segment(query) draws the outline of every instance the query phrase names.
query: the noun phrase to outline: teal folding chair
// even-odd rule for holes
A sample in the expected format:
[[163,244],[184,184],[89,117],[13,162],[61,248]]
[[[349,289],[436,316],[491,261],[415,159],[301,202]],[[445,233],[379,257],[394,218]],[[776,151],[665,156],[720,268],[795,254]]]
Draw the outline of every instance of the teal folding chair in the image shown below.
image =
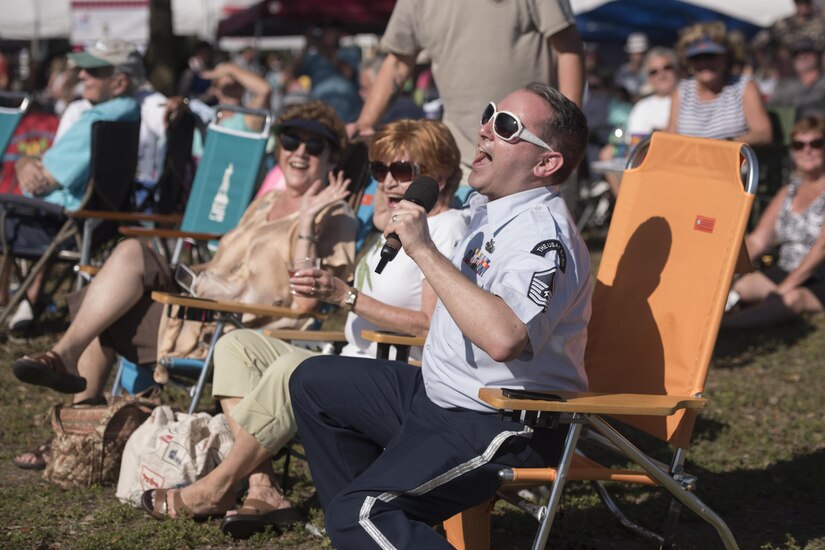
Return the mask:
[[27,109],[30,102],[29,94],[13,92],[0,92],[0,155],[5,152],[15,131]]
[[[175,239],[174,251],[170,256],[170,266],[179,265],[185,242],[203,243],[198,249],[205,255],[209,255],[205,243],[215,241],[238,224],[262,178],[266,143],[269,136],[272,120],[268,111],[221,105],[216,108],[216,119],[208,126],[204,152],[199,164],[179,229],[136,227],[120,227],[120,233],[129,236],[151,239]],[[164,365],[171,374],[187,379],[197,376],[198,382],[191,391],[190,411],[194,411],[211,370],[212,346],[205,360],[170,358],[164,360]],[[121,358],[112,393],[116,395],[124,390],[134,394],[155,383],[149,369],[142,368]],[[227,110],[239,115],[250,114],[262,117],[265,123],[260,132],[245,132],[222,127],[219,122]],[[216,330],[212,345],[217,340],[227,319],[216,319],[221,330]]]

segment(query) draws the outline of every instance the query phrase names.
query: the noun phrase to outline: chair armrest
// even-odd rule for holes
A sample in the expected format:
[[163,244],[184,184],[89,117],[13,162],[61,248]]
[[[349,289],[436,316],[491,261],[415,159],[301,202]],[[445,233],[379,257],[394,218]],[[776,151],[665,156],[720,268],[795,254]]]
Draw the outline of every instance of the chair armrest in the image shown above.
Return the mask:
[[299,340],[303,341],[322,342],[346,342],[346,338],[343,331],[298,330],[294,329],[265,329],[260,332],[267,336],[287,341]]
[[558,391],[552,393],[561,397],[565,401],[546,401],[530,399],[510,399],[504,397],[501,388],[480,388],[479,399],[500,410],[524,410],[591,414],[669,416],[682,409],[700,409],[706,407],[707,399],[681,396],[653,395],[648,394],[569,392]]
[[82,219],[91,218],[113,221],[132,222],[136,223],[141,222],[151,222],[160,224],[173,225],[180,223],[182,216],[181,214],[154,214],[134,212],[120,212],[108,211],[86,210],[79,210],[71,212],[66,212],[69,217]]
[[250,314],[265,317],[282,317],[298,319],[306,318],[325,319],[327,315],[317,312],[300,312],[287,307],[268,306],[232,301],[220,301],[175,294],[154,291],[150,294],[154,301],[169,305],[176,305],[212,311],[231,313]]
[[425,341],[426,337],[422,336],[413,336],[381,331],[363,330],[361,335],[365,340],[381,344],[385,344],[401,346],[423,346]]
[[151,228],[141,227],[134,227],[124,226],[118,228],[119,232],[124,235],[142,238],[186,238],[203,241],[210,240],[219,240],[224,234],[212,233],[203,233],[189,232],[172,229]]
[[86,265],[75,265],[75,271],[79,272],[84,273],[91,276],[96,276],[99,272],[101,268],[100,266]]

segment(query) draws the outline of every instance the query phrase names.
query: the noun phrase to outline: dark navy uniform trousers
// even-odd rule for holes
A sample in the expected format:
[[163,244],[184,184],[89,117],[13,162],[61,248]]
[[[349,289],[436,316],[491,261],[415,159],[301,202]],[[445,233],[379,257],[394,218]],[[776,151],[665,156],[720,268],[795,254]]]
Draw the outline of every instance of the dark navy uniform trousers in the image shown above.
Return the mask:
[[325,515],[326,531],[338,550],[374,548],[422,549],[452,548],[431,526],[492,497],[499,484],[496,472],[503,467],[538,467],[557,463],[567,429],[532,431],[520,424],[500,419],[497,414],[458,409],[443,409],[427,398],[420,369],[402,362],[355,358],[319,356],[304,361],[291,376],[290,389],[293,409],[310,468]]

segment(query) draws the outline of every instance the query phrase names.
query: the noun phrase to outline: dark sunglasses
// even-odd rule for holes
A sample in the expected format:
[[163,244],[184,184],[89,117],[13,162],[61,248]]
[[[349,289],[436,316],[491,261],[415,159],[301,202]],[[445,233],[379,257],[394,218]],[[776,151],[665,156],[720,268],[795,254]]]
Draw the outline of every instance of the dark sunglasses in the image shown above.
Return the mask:
[[412,181],[415,177],[421,173],[421,169],[420,165],[406,161],[395,161],[387,165],[381,162],[373,161],[370,164],[370,172],[373,178],[380,182],[384,181],[388,173],[392,175],[393,179],[400,183]]
[[688,58],[689,61],[694,63],[699,62],[709,62],[718,58],[723,54],[705,53],[701,53]]
[[88,75],[96,79],[108,78],[114,75],[115,68],[112,66],[104,66],[102,67],[87,68],[83,69]]
[[303,139],[295,134],[287,133],[282,133],[280,136],[281,147],[285,150],[291,152],[296,151],[302,143],[305,144],[307,153],[312,156],[320,156],[326,148],[326,141],[322,138],[314,137]]
[[648,72],[649,76],[655,76],[661,72],[671,72],[675,69],[673,65],[666,65],[662,67],[656,69],[652,69]]
[[803,150],[806,146],[810,146],[813,150],[822,149],[825,144],[825,138],[818,138],[808,141],[803,141],[793,140],[790,145],[793,150],[798,151]]
[[506,111],[498,111],[494,102],[490,102],[483,112],[481,119],[481,125],[484,126],[492,119],[494,133],[501,139],[508,142],[513,142],[517,139],[521,139],[529,142],[553,152],[554,150],[541,139],[525,128],[518,116],[513,113]]

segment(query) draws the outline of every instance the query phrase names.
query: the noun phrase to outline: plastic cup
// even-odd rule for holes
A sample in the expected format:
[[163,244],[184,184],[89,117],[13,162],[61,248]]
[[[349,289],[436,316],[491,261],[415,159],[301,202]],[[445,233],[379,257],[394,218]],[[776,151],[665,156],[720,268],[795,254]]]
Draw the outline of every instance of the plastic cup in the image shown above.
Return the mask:
[[285,261],[285,264],[290,278],[292,278],[298,271],[312,269],[316,269],[320,268],[320,258],[302,258],[300,259],[296,259]]

